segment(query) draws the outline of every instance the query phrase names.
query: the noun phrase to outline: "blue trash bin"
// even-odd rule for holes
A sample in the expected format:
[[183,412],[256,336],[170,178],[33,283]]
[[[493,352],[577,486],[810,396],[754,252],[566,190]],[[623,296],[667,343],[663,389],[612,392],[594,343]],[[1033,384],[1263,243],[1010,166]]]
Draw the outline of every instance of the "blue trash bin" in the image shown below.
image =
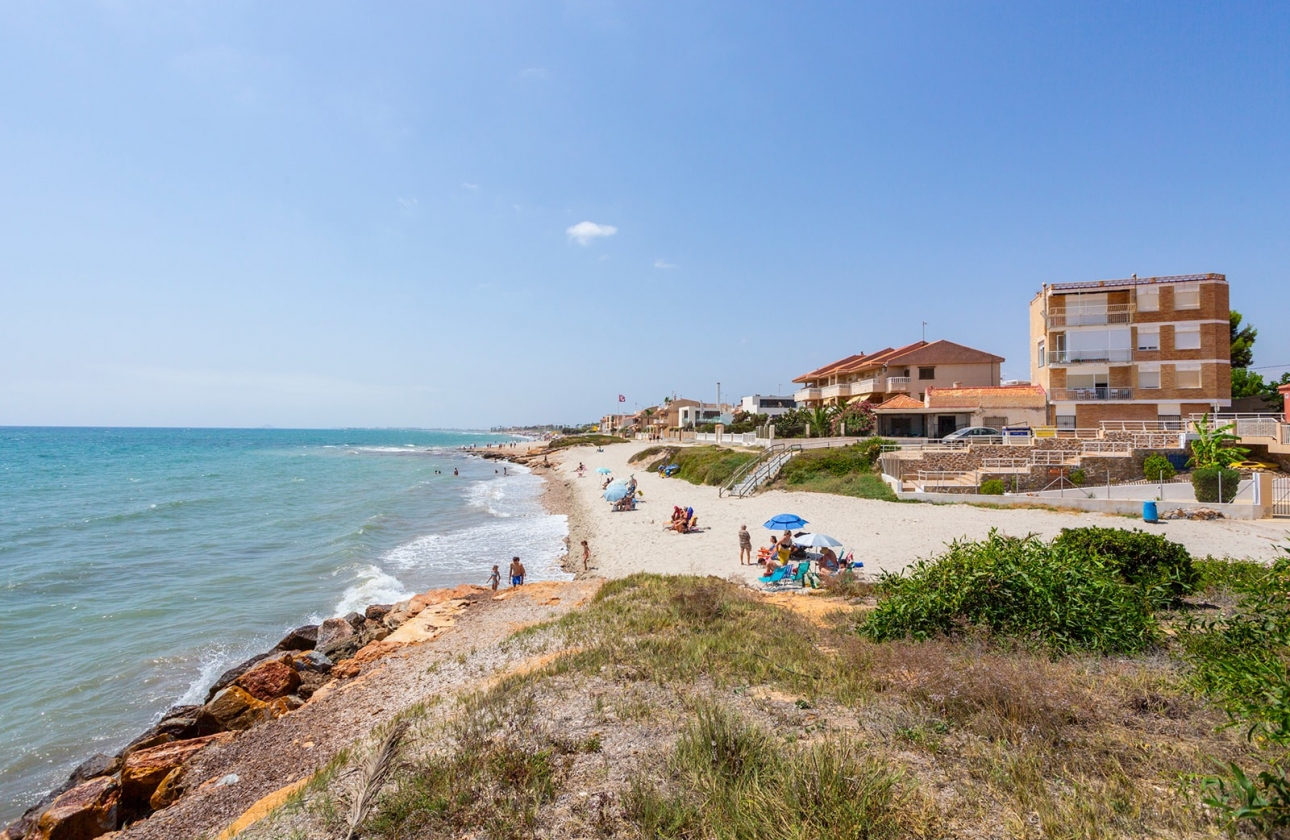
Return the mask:
[[1153,500],[1148,500],[1143,502],[1143,518],[1146,523],[1156,523],[1159,521],[1158,516],[1157,503]]

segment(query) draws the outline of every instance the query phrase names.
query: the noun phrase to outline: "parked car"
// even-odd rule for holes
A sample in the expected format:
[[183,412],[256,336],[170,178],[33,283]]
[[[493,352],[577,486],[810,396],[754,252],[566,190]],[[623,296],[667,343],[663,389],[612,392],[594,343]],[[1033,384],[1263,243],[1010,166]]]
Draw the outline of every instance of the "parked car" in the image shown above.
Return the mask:
[[987,442],[1002,440],[1002,431],[993,427],[965,427],[949,434],[941,439],[944,441]]

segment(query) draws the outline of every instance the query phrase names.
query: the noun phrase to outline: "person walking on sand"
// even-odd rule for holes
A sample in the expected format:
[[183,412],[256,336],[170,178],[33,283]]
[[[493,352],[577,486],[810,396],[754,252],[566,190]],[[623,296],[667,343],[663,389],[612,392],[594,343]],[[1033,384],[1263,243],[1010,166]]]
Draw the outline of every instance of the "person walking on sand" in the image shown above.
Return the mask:
[[513,558],[509,570],[511,588],[523,585],[526,571],[518,556]]
[[493,565],[489,579],[489,583],[493,591],[497,591],[501,577],[498,565]]
[[591,551],[589,547],[588,541],[584,539],[580,542],[583,550],[584,573],[589,570],[589,563],[591,556]]
[[738,535],[740,554],[740,565],[753,565],[752,556],[751,537],[746,525],[741,525]]

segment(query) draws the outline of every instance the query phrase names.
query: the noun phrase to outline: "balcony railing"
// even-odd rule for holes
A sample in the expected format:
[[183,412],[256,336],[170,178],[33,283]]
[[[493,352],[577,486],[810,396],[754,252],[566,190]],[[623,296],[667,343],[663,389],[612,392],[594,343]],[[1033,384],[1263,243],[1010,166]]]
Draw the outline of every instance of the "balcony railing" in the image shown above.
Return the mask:
[[881,388],[882,380],[875,378],[869,378],[852,383],[852,394],[857,395],[863,395],[878,392]]
[[825,386],[820,389],[820,396],[824,399],[830,399],[850,396],[852,393],[853,383],[836,383],[831,385]]
[[1057,389],[1052,389],[1050,399],[1054,401],[1081,401],[1126,400],[1133,400],[1133,389],[1129,388],[1100,387]]
[[1132,348],[1100,348],[1098,349],[1072,349],[1048,351],[1047,355],[1049,365],[1058,366],[1091,363],[1122,363],[1132,361]]
[[810,387],[800,389],[794,393],[794,400],[799,403],[810,401],[818,401],[821,397],[821,389],[818,387]]
[[1047,322],[1049,329],[1074,326],[1087,326],[1132,323],[1135,309],[1133,304],[1110,304],[1102,306],[1075,306],[1055,307],[1048,309]]
[[905,376],[897,376],[895,377],[888,377],[886,381],[886,390],[889,392],[908,392],[910,389],[911,377]]

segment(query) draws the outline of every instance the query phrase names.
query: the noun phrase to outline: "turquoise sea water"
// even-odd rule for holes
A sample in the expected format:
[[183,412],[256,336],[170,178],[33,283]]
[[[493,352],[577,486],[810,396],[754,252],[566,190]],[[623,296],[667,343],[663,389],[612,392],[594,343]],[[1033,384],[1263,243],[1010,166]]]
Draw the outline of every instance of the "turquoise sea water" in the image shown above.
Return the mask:
[[496,464],[462,453],[459,447],[509,439],[480,432],[350,430],[346,431],[0,428],[0,795],[1,826],[93,752],[115,752],[174,703],[198,701],[225,667],[273,645],[289,628],[438,586],[485,582],[490,566],[520,554],[534,579],[565,578],[555,563],[563,552],[564,517],[546,514],[539,502],[542,480],[512,465],[509,477],[495,474]]

